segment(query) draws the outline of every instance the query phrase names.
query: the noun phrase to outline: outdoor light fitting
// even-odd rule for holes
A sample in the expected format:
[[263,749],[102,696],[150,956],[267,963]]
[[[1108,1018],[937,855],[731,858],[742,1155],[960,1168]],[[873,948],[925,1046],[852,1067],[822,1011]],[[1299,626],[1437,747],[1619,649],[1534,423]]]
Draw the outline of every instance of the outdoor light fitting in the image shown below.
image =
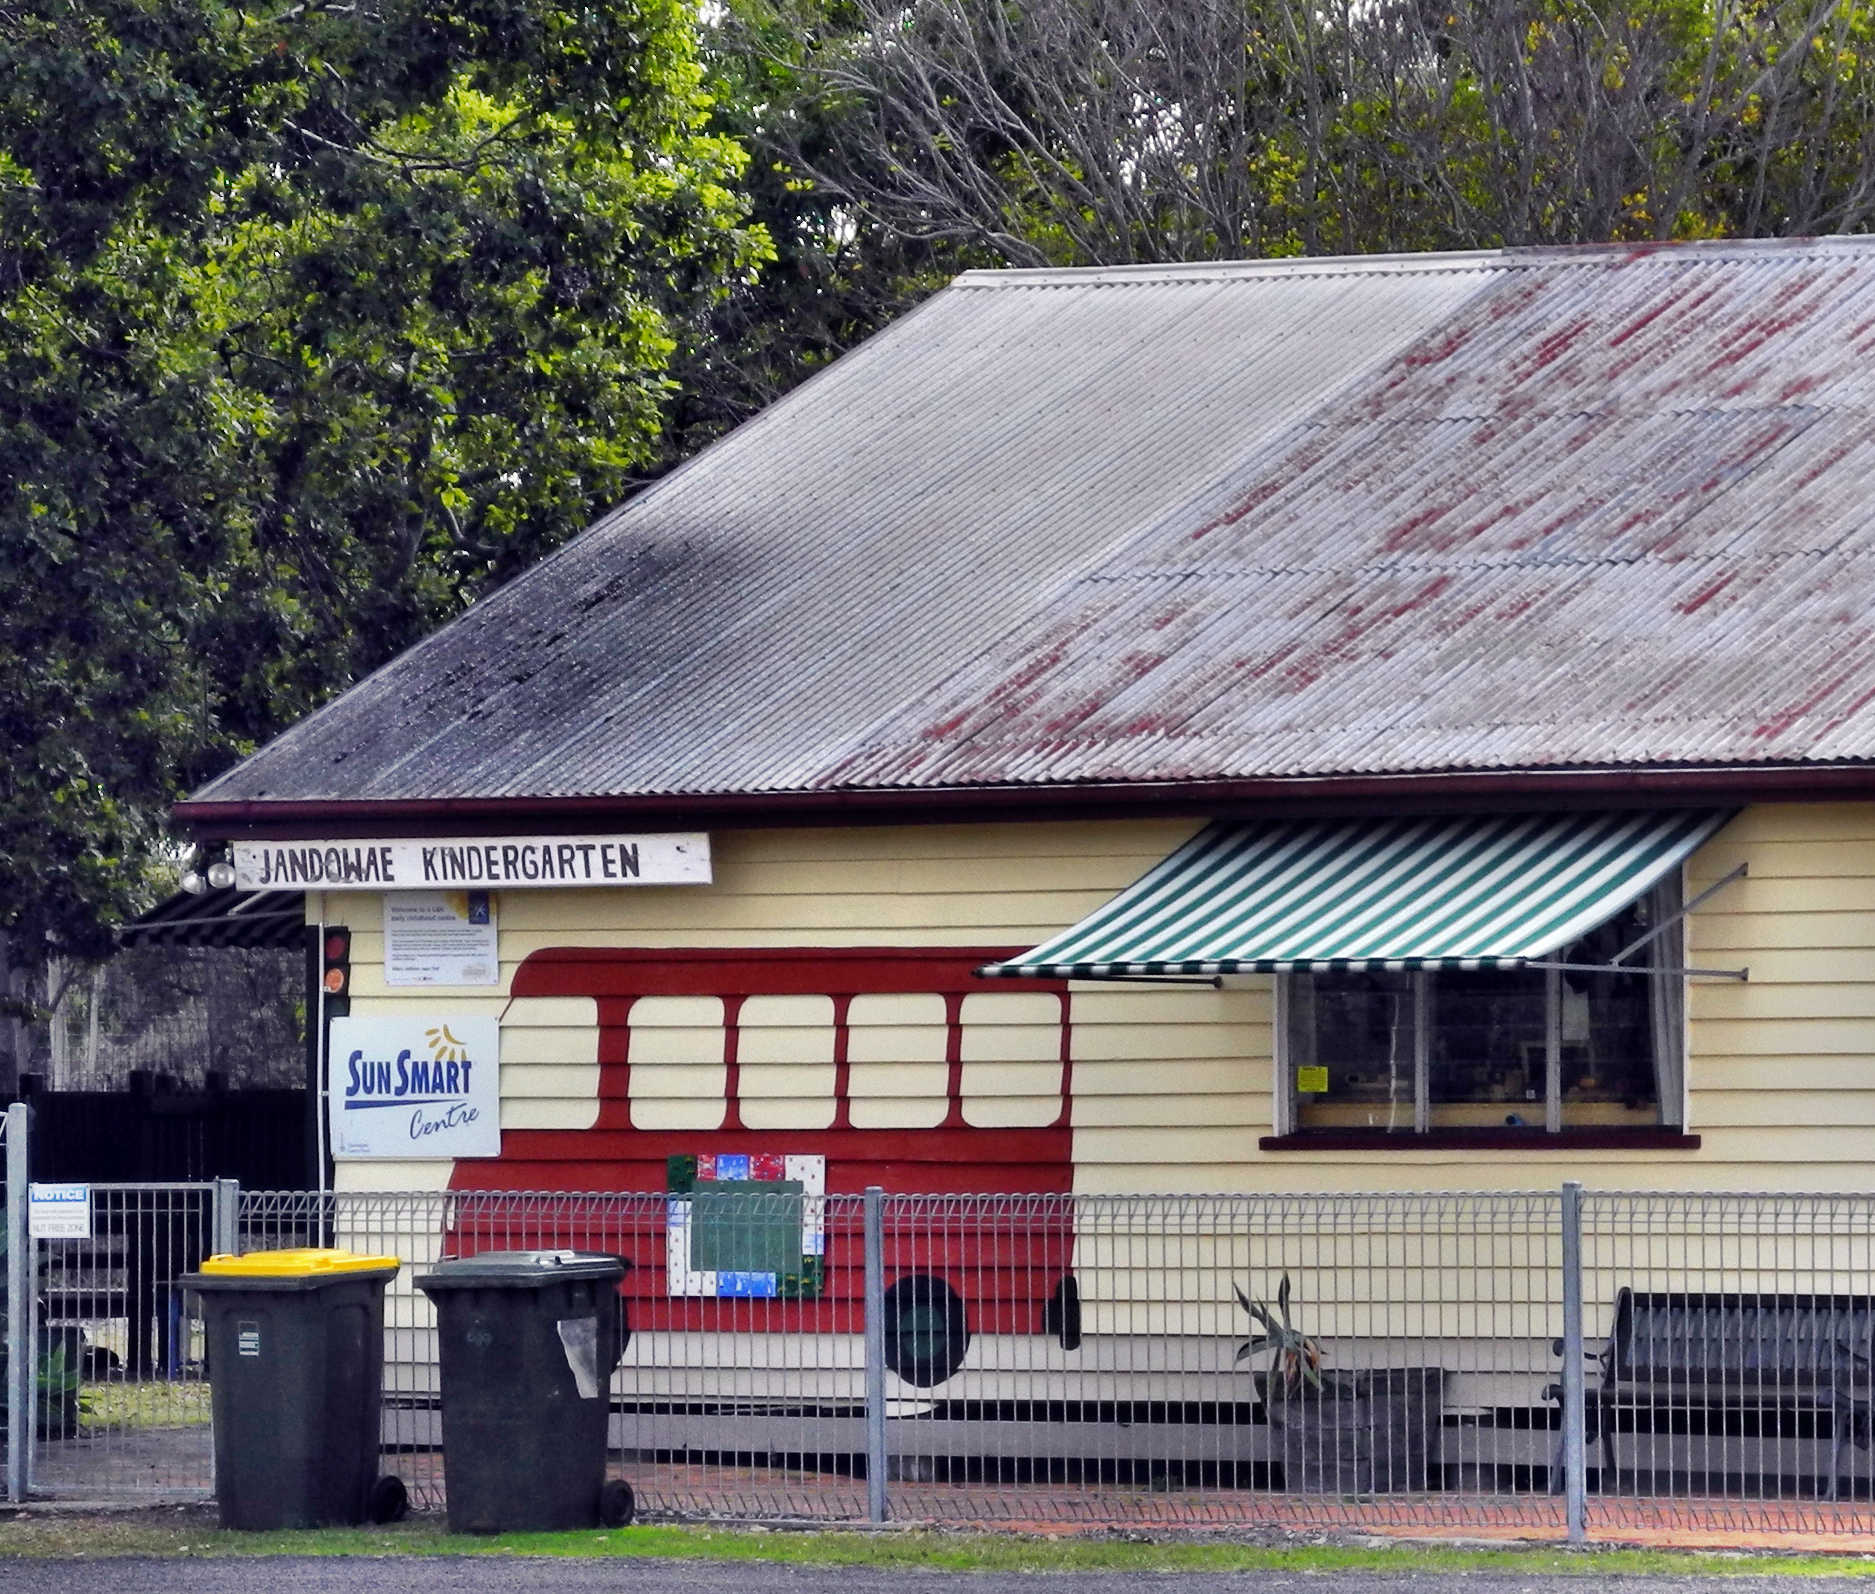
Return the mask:
[[236,875],[232,860],[223,848],[211,852],[198,848],[188,869],[182,874],[179,883],[182,890],[190,895],[199,895],[209,889],[227,889],[235,883]]

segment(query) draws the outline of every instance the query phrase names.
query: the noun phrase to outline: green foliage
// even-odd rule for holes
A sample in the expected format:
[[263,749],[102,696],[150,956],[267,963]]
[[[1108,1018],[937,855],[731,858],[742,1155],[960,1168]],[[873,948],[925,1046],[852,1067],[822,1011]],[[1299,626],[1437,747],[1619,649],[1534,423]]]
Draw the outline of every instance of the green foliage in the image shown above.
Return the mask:
[[1861,230],[1875,212],[1875,7],[1838,0],[1441,0],[1026,0],[1012,5],[957,5],[948,0],[765,0],[799,44],[797,80],[828,137],[788,145],[784,120],[765,122],[759,137],[788,147],[863,234],[984,250],[1010,265],[1075,265]]
[[1232,1286],[1235,1297],[1259,1332],[1238,1345],[1234,1360],[1241,1362],[1256,1354],[1267,1353],[1270,1358],[1265,1386],[1266,1398],[1291,1398],[1305,1386],[1320,1391],[1322,1387],[1321,1363],[1324,1355],[1318,1341],[1295,1327],[1290,1314],[1291,1281],[1287,1272],[1281,1278],[1274,1307],[1261,1299],[1251,1300],[1240,1287]]
[[221,0],[0,0],[0,726],[12,769],[0,795],[0,931],[55,932],[72,952],[96,948],[100,927],[161,885],[160,820],[168,802],[565,539],[657,462],[672,354],[687,327],[770,253],[740,194],[745,156],[712,127],[694,9],[680,0],[622,0],[599,9],[552,0],[405,0],[242,9]]

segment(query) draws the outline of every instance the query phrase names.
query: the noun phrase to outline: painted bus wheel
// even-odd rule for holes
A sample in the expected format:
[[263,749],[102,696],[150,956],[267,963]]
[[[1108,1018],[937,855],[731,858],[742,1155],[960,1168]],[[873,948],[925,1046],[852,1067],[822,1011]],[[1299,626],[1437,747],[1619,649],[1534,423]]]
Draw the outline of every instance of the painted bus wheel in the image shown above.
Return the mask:
[[1044,1308],[1044,1329],[1065,1350],[1078,1350],[1082,1341],[1082,1313],[1077,1279],[1070,1274],[1060,1279]]
[[948,1380],[963,1363],[970,1337],[962,1300],[947,1282],[929,1275],[909,1275],[896,1281],[884,1292],[885,1364],[903,1381],[917,1387],[930,1387]]

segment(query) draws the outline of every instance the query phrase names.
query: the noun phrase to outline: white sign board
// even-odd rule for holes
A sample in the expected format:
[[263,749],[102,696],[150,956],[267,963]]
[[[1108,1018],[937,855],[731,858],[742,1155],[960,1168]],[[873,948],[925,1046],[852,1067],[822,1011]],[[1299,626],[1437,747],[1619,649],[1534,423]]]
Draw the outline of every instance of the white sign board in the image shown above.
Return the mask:
[[390,986],[499,984],[496,920],[489,892],[395,892],[384,896],[385,983]]
[[28,1232],[31,1239],[90,1239],[92,1231],[90,1185],[82,1183],[30,1183],[28,1190]]
[[703,832],[644,835],[499,837],[265,842],[239,841],[231,844],[238,890],[306,889],[375,891],[709,884],[712,878],[709,836]]
[[423,1016],[351,1016],[334,1019],[329,1026],[328,1115],[332,1153],[337,1158],[433,1159],[498,1156],[500,1149],[498,1064],[499,1028],[496,1018],[434,1012]]

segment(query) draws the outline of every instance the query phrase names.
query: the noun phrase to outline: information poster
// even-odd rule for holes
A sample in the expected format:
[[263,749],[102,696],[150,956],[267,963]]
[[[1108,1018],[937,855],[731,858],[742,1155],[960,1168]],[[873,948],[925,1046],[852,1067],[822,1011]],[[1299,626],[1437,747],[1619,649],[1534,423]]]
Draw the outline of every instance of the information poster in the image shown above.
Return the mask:
[[496,917],[490,893],[483,891],[453,892],[396,892],[384,895],[385,979],[387,986],[453,985],[458,986],[494,985],[499,982]]
[[330,1024],[328,1116],[333,1154],[341,1158],[445,1158],[498,1156],[500,1151],[498,1062],[499,1028],[496,1018],[443,1012],[418,1016],[338,1018]]

